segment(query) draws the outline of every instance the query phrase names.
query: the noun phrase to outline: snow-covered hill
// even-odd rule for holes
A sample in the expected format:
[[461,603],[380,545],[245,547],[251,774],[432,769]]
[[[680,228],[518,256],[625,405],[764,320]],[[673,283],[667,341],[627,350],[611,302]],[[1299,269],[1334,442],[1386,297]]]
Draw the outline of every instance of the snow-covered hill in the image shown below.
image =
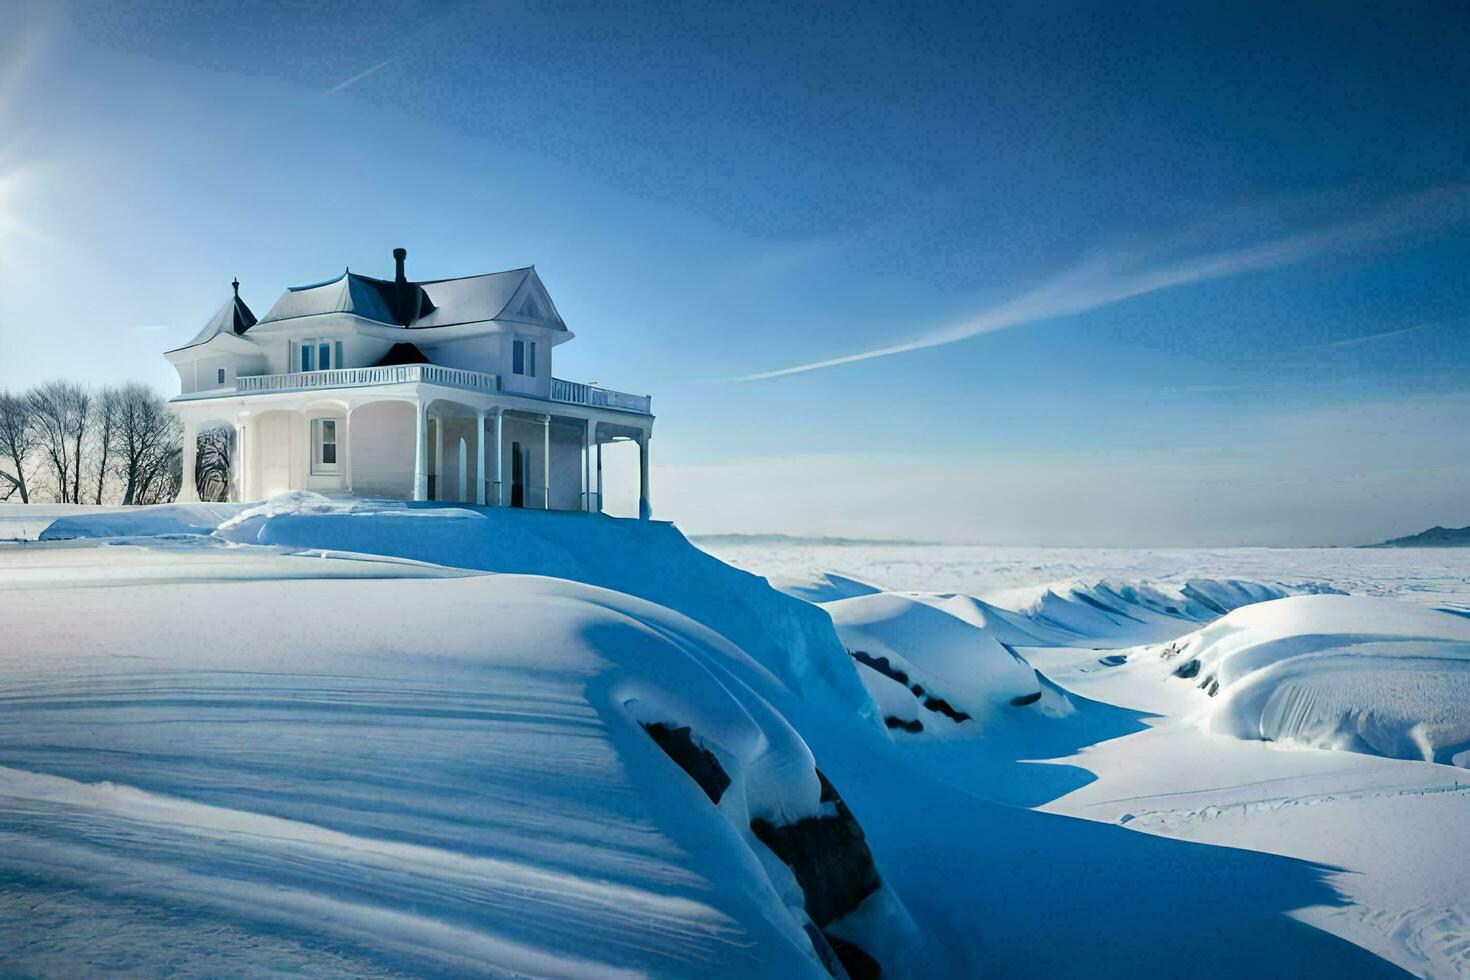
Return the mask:
[[[1168,582],[1084,579],[985,594],[888,592],[861,576],[787,576],[777,588],[697,551],[671,526],[579,515],[376,504],[297,495],[254,509],[149,508],[111,514],[82,510],[34,529],[44,542],[0,546],[0,972],[65,976],[123,969],[144,974],[839,976],[1075,975],[1277,975],[1454,972],[1466,965],[1468,849],[1415,850],[1398,829],[1451,842],[1470,816],[1470,782],[1458,768],[1213,735],[1196,724],[1200,712],[1245,711],[1257,678],[1293,665],[1272,690],[1321,707],[1348,689],[1312,657],[1379,623],[1379,643],[1456,645],[1455,616],[1354,597],[1315,596],[1311,576],[1262,586],[1204,569]],[[1395,727],[1417,718],[1439,751],[1455,743],[1415,690],[1441,690],[1430,681],[1392,689]],[[1215,698],[1178,673],[1183,648],[1223,682]],[[1260,717],[1328,719],[1333,712],[1274,712],[1266,692]],[[1386,647],[1371,651],[1375,671],[1407,663]],[[1209,908],[1208,929],[1181,922],[1181,910]]]

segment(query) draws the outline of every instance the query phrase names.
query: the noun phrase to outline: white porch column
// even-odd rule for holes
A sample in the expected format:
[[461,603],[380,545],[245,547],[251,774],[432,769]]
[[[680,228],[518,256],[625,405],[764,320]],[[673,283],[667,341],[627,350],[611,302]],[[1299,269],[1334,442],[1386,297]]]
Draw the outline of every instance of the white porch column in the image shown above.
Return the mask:
[[446,491],[444,483],[443,438],[443,418],[435,415],[435,436],[433,448],[433,474],[435,482],[434,493],[434,500],[445,500]]
[[352,410],[349,406],[344,412],[343,437],[341,441],[341,447],[343,462],[343,483],[345,492],[352,493],[353,487],[351,435],[350,431]]
[[640,452],[640,481],[639,520],[649,520],[651,516],[649,477],[649,434],[645,431],[641,431],[638,440]]
[[237,418],[234,424],[234,450],[232,464],[235,502],[246,502],[247,463],[245,439],[245,424]]
[[485,474],[486,446],[486,428],[485,423],[487,412],[480,409],[477,413],[477,428],[476,432],[477,440],[476,490],[475,503],[483,507],[486,503]]
[[550,446],[550,434],[551,416],[545,414],[542,418],[543,430],[543,510],[549,510]]
[[495,437],[494,441],[495,453],[495,506],[502,507],[506,505],[503,475],[504,462],[503,447],[503,409],[497,408],[495,412]]
[[427,420],[426,407],[422,401],[415,402],[416,422],[415,463],[414,475],[413,500],[422,502],[427,496]]
[[596,442],[596,420],[588,419],[585,426],[584,437],[582,474],[583,484],[583,493],[582,502],[584,511],[589,513],[596,512],[597,508],[593,496],[593,455]]
[[177,498],[180,502],[199,502],[195,478],[197,451],[197,433],[194,421],[187,417],[181,418],[183,427],[181,445],[181,482]]

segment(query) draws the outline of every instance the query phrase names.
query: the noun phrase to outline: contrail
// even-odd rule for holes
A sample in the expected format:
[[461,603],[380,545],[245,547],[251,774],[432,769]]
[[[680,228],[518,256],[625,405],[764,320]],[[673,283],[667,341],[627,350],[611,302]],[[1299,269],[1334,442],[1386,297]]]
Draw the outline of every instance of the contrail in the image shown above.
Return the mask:
[[1426,323],[1394,330],[1301,347],[1299,351],[1310,352],[1322,351],[1364,345],[1381,340],[1416,332],[1438,325],[1439,324]]
[[1137,264],[1134,256],[1112,256],[1087,261],[1036,288],[954,324],[883,347],[729,379],[742,383],[808,372],[953,343],[990,332],[1082,312],[1162,290],[1283,266],[1323,255],[1467,221],[1470,217],[1470,185],[1452,185],[1401,198],[1354,219],[1257,245],[1170,261],[1153,258],[1153,267],[1131,272],[1127,267]]
[[372,75],[391,64],[400,59],[401,55],[392,57],[373,66],[341,82],[322,93],[323,98],[334,94]]

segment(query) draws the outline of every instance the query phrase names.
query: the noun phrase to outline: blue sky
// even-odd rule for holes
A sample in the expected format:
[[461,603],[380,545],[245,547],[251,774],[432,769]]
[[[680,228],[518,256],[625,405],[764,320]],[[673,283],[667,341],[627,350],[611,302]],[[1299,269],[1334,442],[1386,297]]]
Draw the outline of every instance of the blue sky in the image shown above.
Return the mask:
[[[258,313],[286,287],[341,270],[389,274],[393,246],[409,248],[409,274],[431,279],[535,263],[578,339],[558,351],[558,375],[655,395],[655,510],[693,531],[759,531],[1036,544],[1198,545],[1351,543],[1470,519],[1470,15],[1462,4],[1341,13],[1337,5],[1053,4],[944,6],[320,4],[269,10],[220,3],[30,6],[22,0],[0,42],[0,382],[18,388],[52,376],[173,382],[160,351],[187,339],[223,300],[233,275]],[[889,349],[896,352],[773,377],[737,380]]]

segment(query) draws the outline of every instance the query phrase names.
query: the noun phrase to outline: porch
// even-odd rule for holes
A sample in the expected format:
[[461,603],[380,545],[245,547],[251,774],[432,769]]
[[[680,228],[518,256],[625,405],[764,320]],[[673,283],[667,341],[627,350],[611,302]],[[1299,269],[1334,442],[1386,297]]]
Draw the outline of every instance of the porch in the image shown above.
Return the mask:
[[[185,428],[185,445],[201,447],[199,452],[185,454],[181,499],[195,499],[202,492],[248,502],[295,489],[369,497],[567,511],[608,512],[606,452],[615,455],[622,478],[611,496],[622,504],[609,512],[649,517],[648,445],[652,418],[624,408],[591,404],[605,389],[558,391],[565,400],[532,399],[494,392],[494,376],[424,365],[238,378],[235,395],[249,389],[248,397],[195,399],[177,406]],[[636,452],[636,498],[629,489],[629,452]]]

